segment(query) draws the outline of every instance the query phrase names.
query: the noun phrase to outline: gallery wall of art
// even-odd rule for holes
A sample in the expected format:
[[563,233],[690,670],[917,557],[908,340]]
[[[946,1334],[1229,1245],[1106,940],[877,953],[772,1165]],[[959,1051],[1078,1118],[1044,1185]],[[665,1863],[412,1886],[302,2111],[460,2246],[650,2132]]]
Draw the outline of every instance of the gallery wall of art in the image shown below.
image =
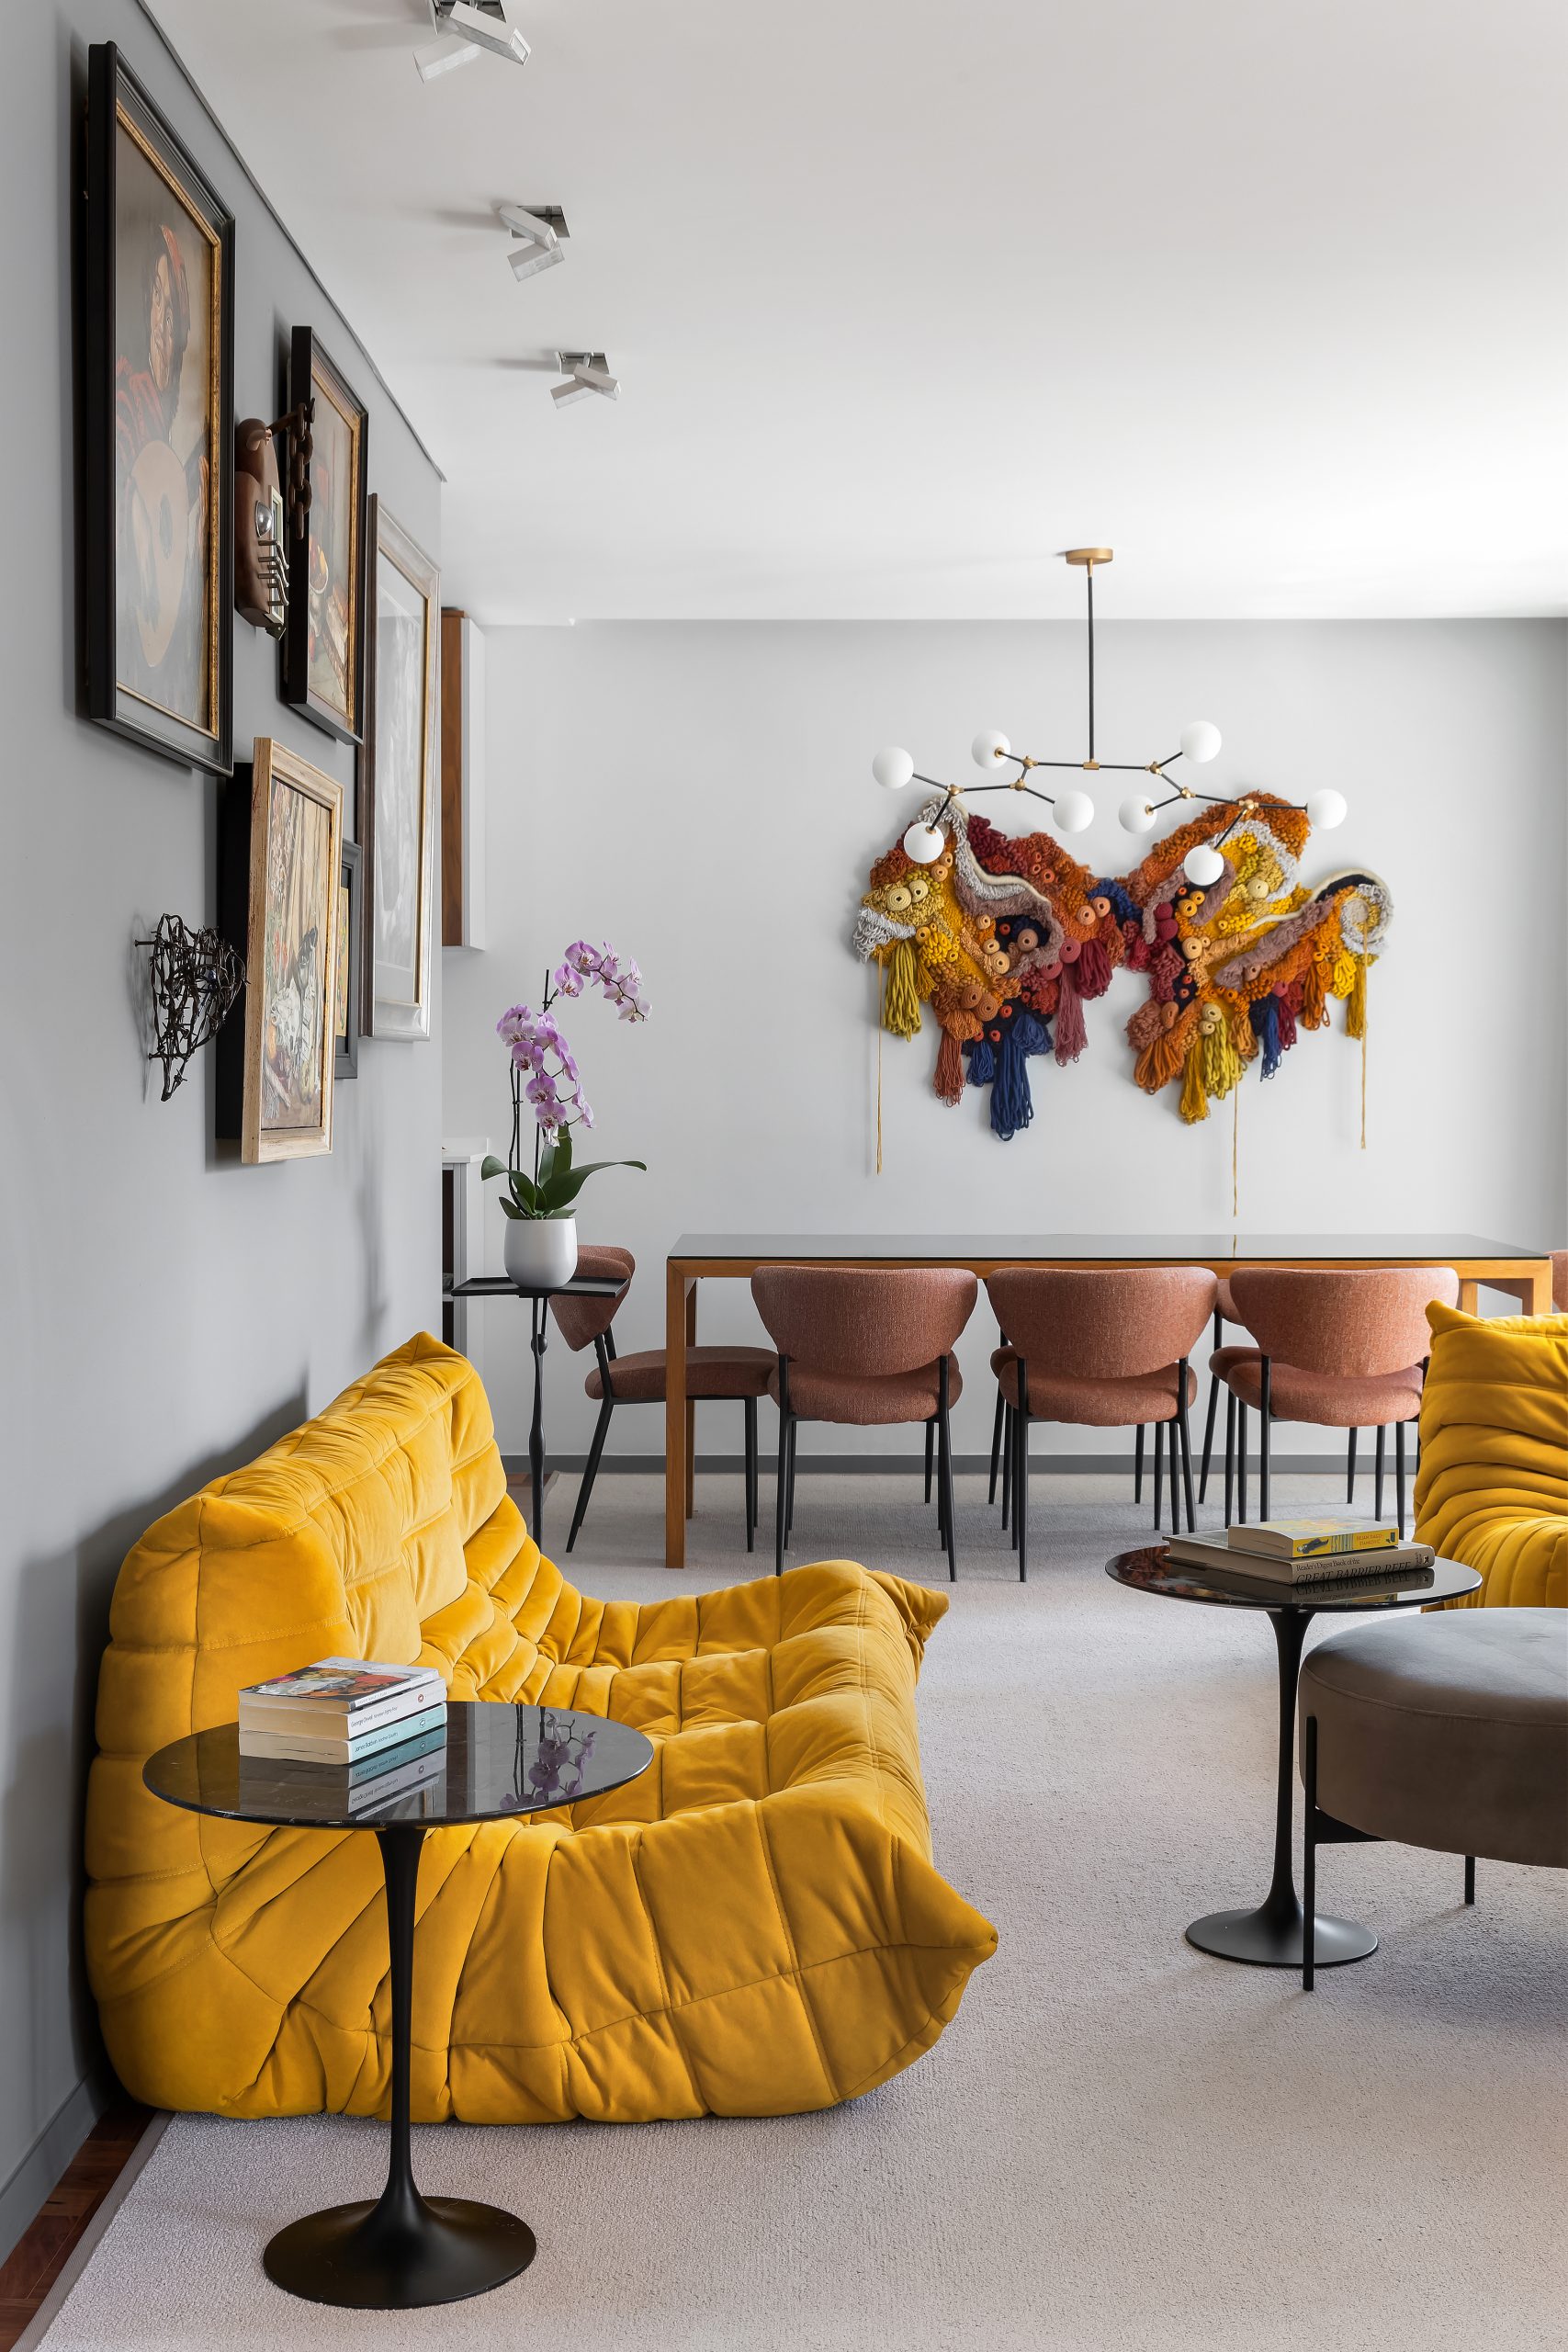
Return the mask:
[[[1153,1095],[1140,1089],[1125,1024],[1149,1000],[1148,974],[1117,968],[1104,995],[1081,1006],[1088,1041],[1077,1061],[1030,1060],[1033,1123],[1003,1144],[990,1127],[991,1089],[969,1086],[952,1107],[931,1091],[940,1039],[929,1003],[915,1038],[881,1035],[883,1175],[875,1174],[878,975],[852,949],[866,878],[927,796],[878,790],[869,763],[882,743],[918,745],[924,772],[964,783],[977,726],[1041,751],[1080,736],[1084,686],[1078,624],[595,625],[490,633],[490,953],[446,967],[446,1131],[500,1136],[506,1076],[492,1023],[568,938],[605,935],[640,963],[652,1009],[646,1031],[582,1023],[596,1156],[646,1158],[649,1172],[595,1178],[579,1217],[583,1240],[629,1245],[639,1271],[616,1335],[626,1349],[662,1341],[661,1259],[680,1230],[1232,1232],[1233,1099],[1184,1124],[1179,1077]],[[1236,1088],[1240,1227],[1246,1233],[1470,1231],[1548,1243],[1563,1225],[1565,932],[1523,918],[1518,866],[1563,874],[1565,634],[1560,623],[1116,623],[1099,632],[1100,747],[1163,745],[1174,723],[1200,710],[1221,723],[1225,748],[1201,777],[1217,794],[1256,786],[1294,800],[1332,784],[1349,802],[1345,822],[1305,844],[1301,883],[1363,865],[1387,882],[1394,910],[1384,952],[1367,975],[1367,1149],[1360,1149],[1361,1053],[1337,1000],[1264,1080],[1260,1052]],[[1094,778],[1096,821],[1063,846],[1095,874],[1127,875],[1175,826],[1131,841],[1115,821],[1126,778]],[[482,1338],[491,1394],[513,1451],[524,1428],[523,1351],[491,1307]],[[583,1453],[592,1423],[576,1358],[550,1354],[551,1444]],[[987,1446],[991,1408],[983,1314],[962,1344],[974,1377],[954,1418],[960,1453]],[[743,1286],[703,1286],[704,1337],[756,1340]],[[628,1454],[658,1452],[657,1414],[616,1414],[610,1442]],[[1046,812],[1004,794],[975,804],[1009,832],[1027,832]],[[903,1444],[895,1433],[811,1430],[811,1451]],[[699,1451],[737,1453],[738,1417],[715,1408]],[[581,748],[582,711],[615,714],[610,756]],[[1286,1452],[1315,1450],[1313,1432],[1290,1430]]]
[[[6,728],[3,923],[10,980],[1,1103],[0,1255],[6,1332],[0,1410],[6,1505],[0,1542],[0,2243],[36,2206],[90,2118],[94,2053],[74,1934],[81,1788],[109,1589],[122,1553],[160,1510],[324,1404],[375,1356],[438,1320],[439,978],[412,955],[380,985],[407,1004],[359,1046],[356,1078],[336,1083],[328,1150],[246,1165],[241,1141],[221,1140],[217,1052],[202,1048],[169,1102],[146,1052],[143,952],[132,944],[166,911],[199,926],[218,918],[221,809],[242,793],[91,721],[82,662],[92,558],[80,447],[80,343],[71,288],[85,295],[82,123],[91,45],[113,40],[233,217],[234,413],[271,420],[284,405],[292,329],[309,324],[366,408],[367,489],[423,555],[440,556],[439,481],[352,334],[268,215],[132,0],[39,1],[7,19],[6,69],[17,135],[1,150],[3,281],[27,345],[14,353],[6,402],[12,575],[0,672]],[[278,648],[231,609],[234,758],[263,736],[336,788],[344,836],[356,831],[356,751],[281,692]],[[171,421],[147,399],[138,445],[166,437],[193,503],[202,493],[188,455],[189,402]],[[151,271],[168,347],[193,348],[193,311],[167,266]],[[302,1031],[327,980],[324,966],[296,958],[292,1016]],[[130,373],[170,380],[145,347]],[[418,603],[405,580],[406,626],[417,626]]]

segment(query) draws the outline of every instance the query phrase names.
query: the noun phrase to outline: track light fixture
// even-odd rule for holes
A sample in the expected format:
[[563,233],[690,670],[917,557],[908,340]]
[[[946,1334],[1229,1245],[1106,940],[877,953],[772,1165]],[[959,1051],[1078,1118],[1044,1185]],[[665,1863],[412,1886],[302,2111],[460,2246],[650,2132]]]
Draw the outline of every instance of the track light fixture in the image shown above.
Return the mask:
[[557,354],[565,379],[551,389],[551,400],[561,408],[594,395],[613,400],[618,399],[619,382],[609,371],[604,353],[562,353]]
[[421,79],[428,83],[457,67],[472,62],[481,49],[523,65],[531,54],[528,42],[511,17],[511,0],[428,0],[433,27],[439,38],[434,43],[414,52],[414,62]]
[[509,203],[496,206],[499,218],[510,232],[514,244],[508,256],[511,268],[519,282],[565,259],[562,243],[570,234],[562,209],[555,206],[542,206],[527,209]]
[[[989,729],[976,735],[971,747],[974,763],[994,775],[1004,763],[1019,771],[1002,781],[970,789],[1023,791],[1051,806],[1058,831],[1071,834],[1085,830],[1093,821],[1095,805],[1085,791],[1071,788],[1054,796],[1040,790],[1030,781],[1032,773],[1045,769],[1148,774],[1153,784],[1122,801],[1118,818],[1123,829],[1135,835],[1151,830],[1160,810],[1184,800],[1235,809],[1231,825],[1253,805],[1247,798],[1201,794],[1166,774],[1180,758],[1194,767],[1211,761],[1222,748],[1219,729],[1209,720],[1195,720],[1182,729],[1177,752],[1145,763],[1102,762],[1096,755],[1096,729],[1093,572],[1112,560],[1114,552],[1106,547],[1066,549],[1065,560],[1085,571],[1087,594],[1088,730],[1087,756],[1081,760],[1042,760],[1014,752],[1006,736]],[[962,790],[919,774],[908,752],[890,746],[878,752],[873,762],[874,778],[883,787],[896,791],[913,780],[944,793],[940,807],[929,808],[903,836],[905,852],[917,865],[935,862],[946,842],[939,822],[942,811]],[[1195,846],[1185,860],[1186,876],[1196,887],[1208,887],[1224,868],[1216,843]],[[1327,788],[1311,796],[1303,805],[1314,825],[1324,830],[1341,822],[1348,810],[1341,794]]]

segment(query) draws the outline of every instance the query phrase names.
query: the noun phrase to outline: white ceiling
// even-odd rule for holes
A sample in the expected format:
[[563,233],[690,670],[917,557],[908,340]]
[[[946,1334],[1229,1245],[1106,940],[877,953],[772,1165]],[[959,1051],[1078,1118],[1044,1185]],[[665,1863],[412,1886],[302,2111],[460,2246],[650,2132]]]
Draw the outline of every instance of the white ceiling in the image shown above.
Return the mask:
[[[1080,584],[1051,553],[1076,541],[1115,545],[1106,616],[1506,615],[1568,609],[1568,13],[1558,0],[518,0],[534,56],[522,70],[489,57],[425,87],[410,59],[430,28],[423,0],[147,0],[446,470],[445,591],[490,622],[592,616],[1077,616]],[[567,264],[518,286],[491,208],[504,199],[564,204],[571,232]],[[557,412],[528,360],[558,347],[605,349],[623,393]]]

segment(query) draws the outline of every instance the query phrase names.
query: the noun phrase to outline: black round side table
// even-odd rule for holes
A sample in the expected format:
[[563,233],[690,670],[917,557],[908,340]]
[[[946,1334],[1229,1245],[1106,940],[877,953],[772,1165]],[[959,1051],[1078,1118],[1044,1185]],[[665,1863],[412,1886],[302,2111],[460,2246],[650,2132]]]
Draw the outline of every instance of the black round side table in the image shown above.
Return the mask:
[[[1292,1845],[1297,1681],[1306,1628],[1315,1613],[1359,1615],[1438,1603],[1473,1590],[1482,1581],[1475,1570],[1439,1557],[1433,1565],[1429,1580],[1419,1585],[1379,1580],[1372,1566],[1364,1582],[1288,1588],[1247,1581],[1243,1572],[1209,1581],[1201,1568],[1169,1560],[1163,1545],[1121,1554],[1107,1563],[1107,1575],[1133,1589],[1207,1606],[1267,1611],[1273,1625],[1278,1655],[1280,1735],[1273,1873],[1267,1895],[1257,1908],[1223,1910],[1194,1920],[1184,1932],[1190,1944],[1216,1956],[1255,1965],[1302,1968],[1305,1948],[1305,1920],[1294,1881]],[[1313,1949],[1314,1966],[1326,1967],[1365,1959],[1377,1950],[1377,1936],[1363,1924],[1315,1914]]]
[[[423,2197],[413,2184],[411,2157],[411,2017],[416,1890],[421,1847],[426,1830],[546,1811],[622,1786],[646,1770],[656,1751],[642,1732],[580,1710],[454,1701],[448,1704],[444,1770],[404,1793],[353,1810],[346,1769],[241,1757],[234,1723],[185,1738],[153,1754],[144,1768],[145,1783],[157,1796],[189,1810],[267,1826],[375,1832],[384,1866],[389,1931],[392,2051],[389,2165],[381,2199],[327,2209],[289,2224],[270,2241],[262,2258],[269,2278],[290,2292],[319,2302],[360,2309],[408,2309],[453,2301],[493,2289],[525,2269],[536,2249],[526,2223],[502,2209],[465,2199]],[[389,1748],[377,1761],[389,1768],[398,1751]]]
[[454,1301],[510,1295],[530,1302],[530,1349],[534,1365],[531,1422],[528,1446],[530,1468],[530,1531],[536,1544],[543,1549],[545,1448],[542,1414],[542,1366],[547,1345],[547,1310],[549,1300],[558,1296],[609,1297],[625,1289],[630,1278],[573,1276],[564,1283],[554,1284],[524,1284],[505,1275],[472,1277],[454,1286],[446,1295]]

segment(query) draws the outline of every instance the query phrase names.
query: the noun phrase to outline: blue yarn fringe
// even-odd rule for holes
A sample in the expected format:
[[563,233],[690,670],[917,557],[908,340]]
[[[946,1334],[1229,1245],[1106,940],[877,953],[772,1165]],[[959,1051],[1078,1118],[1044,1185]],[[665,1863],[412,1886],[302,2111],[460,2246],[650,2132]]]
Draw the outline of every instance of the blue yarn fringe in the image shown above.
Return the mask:
[[1282,1056],[1279,1032],[1278,1003],[1272,992],[1251,1002],[1248,1009],[1250,1023],[1260,1043],[1262,1054],[1261,1077],[1270,1079],[1279,1069]]

